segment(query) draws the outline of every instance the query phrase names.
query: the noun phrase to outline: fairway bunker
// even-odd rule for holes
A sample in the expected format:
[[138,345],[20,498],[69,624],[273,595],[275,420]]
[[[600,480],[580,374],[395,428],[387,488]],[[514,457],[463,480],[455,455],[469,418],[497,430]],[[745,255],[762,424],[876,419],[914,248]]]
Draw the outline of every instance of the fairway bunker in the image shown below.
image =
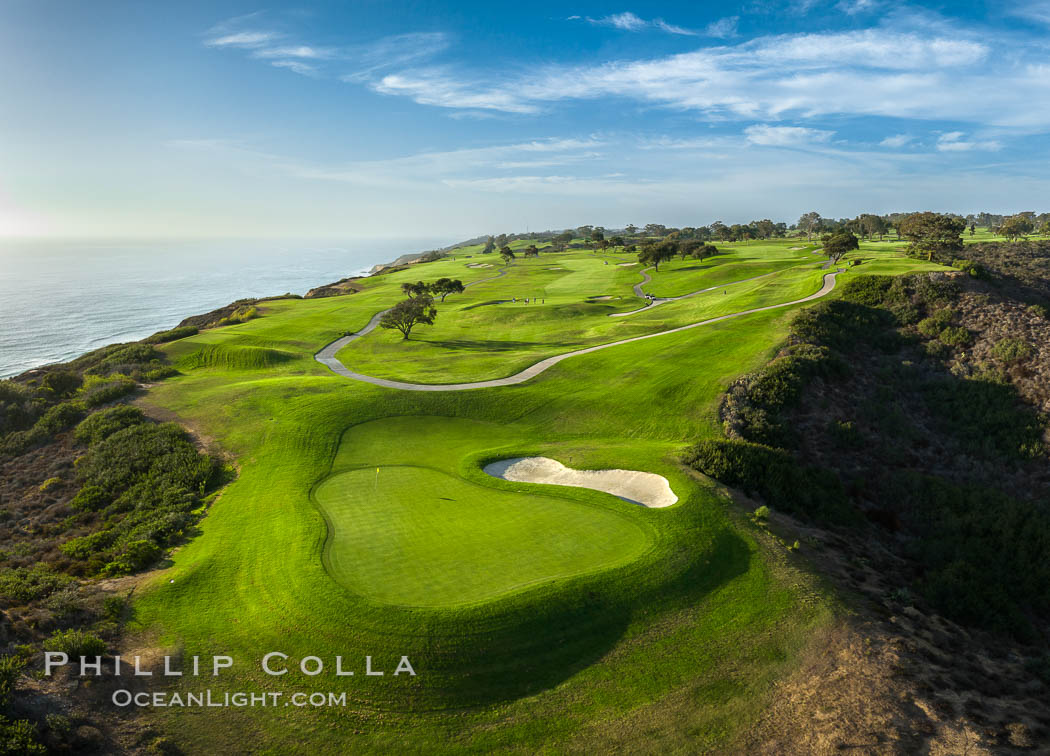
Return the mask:
[[589,488],[611,494],[628,502],[651,508],[661,508],[670,506],[678,501],[666,478],[657,474],[631,470],[616,469],[598,470],[574,470],[553,459],[544,457],[508,458],[484,466],[484,472],[492,476],[511,481]]

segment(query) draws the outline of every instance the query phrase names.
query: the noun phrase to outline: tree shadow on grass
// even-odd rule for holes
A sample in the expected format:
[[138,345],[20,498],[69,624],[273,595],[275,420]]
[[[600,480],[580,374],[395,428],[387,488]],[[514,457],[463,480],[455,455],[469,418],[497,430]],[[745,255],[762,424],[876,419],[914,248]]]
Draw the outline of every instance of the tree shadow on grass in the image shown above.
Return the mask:
[[424,340],[420,339],[418,343],[424,343],[432,346],[456,350],[487,352],[492,351],[511,351],[529,349],[574,346],[572,343],[563,341],[553,342],[498,340],[470,340],[464,339],[442,340]]
[[[726,529],[716,536],[709,549],[689,555],[692,562],[668,583],[654,583],[637,595],[627,583],[608,590],[597,578],[577,591],[551,596],[549,601],[537,602],[520,613],[522,619],[453,643],[445,654],[428,660],[428,672],[435,674],[436,690],[443,706],[478,706],[514,700],[554,687],[598,661],[620,642],[636,613],[644,611],[646,618],[698,604],[706,595],[748,571],[752,554],[745,540]],[[668,569],[675,569],[676,555],[670,554]]]

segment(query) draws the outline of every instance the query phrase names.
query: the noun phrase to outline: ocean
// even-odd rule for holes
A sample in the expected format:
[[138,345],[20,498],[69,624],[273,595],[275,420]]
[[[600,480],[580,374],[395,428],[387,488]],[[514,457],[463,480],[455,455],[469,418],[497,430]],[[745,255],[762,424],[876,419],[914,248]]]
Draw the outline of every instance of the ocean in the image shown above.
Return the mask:
[[27,241],[0,241],[0,379],[38,366],[68,360],[108,343],[138,340],[160,330],[172,327],[187,316],[203,313],[242,298],[304,292],[347,276],[364,274],[375,264],[389,262],[400,255],[446,246],[457,240],[427,238],[328,240],[327,241],[253,240],[127,242]]

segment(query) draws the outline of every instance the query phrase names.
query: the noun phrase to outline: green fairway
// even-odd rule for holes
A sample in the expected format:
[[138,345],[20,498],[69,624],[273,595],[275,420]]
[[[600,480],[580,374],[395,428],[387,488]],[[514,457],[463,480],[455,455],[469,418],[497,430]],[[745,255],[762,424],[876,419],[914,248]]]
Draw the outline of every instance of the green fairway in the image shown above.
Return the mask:
[[[179,418],[234,458],[239,476],[212,506],[197,535],[135,595],[135,626],[141,646],[193,654],[228,653],[240,662],[228,675],[208,682],[215,691],[285,690],[347,693],[346,707],[156,712],[153,720],[189,751],[243,750],[329,753],[734,751],[741,733],[760,716],[775,681],[796,667],[805,640],[831,616],[827,596],[793,566],[796,556],[766,540],[709,482],[682,469],[678,456],[691,442],[721,435],[718,400],[731,380],[764,364],[781,343],[798,304],[573,357],[520,385],[455,392],[404,392],[346,380],[312,359],[316,351],[401,299],[400,283],[450,276],[469,282],[508,272],[438,303],[439,319],[407,340],[379,328],[339,353],[346,366],[367,373],[434,383],[508,375],[549,355],[807,296],[820,288],[822,259],[794,240],[766,244],[734,245],[696,271],[661,266],[661,285],[690,292],[718,281],[726,287],[623,318],[608,317],[640,306],[631,287],[642,279],[640,266],[618,266],[624,254],[572,250],[503,266],[477,252],[362,280],[363,292],[329,299],[266,301],[260,318],[163,345],[182,373],[151,388],[140,403]],[[499,481],[481,471],[488,460],[546,455],[576,469],[635,469],[665,476],[680,502],[664,510],[637,506],[594,490]],[[301,657],[372,659],[389,670],[407,654],[417,677],[265,676],[256,661],[272,650]],[[843,276],[927,266],[867,243],[858,253],[867,260]],[[757,270],[773,276],[729,284]],[[170,683],[189,690],[193,679]]]

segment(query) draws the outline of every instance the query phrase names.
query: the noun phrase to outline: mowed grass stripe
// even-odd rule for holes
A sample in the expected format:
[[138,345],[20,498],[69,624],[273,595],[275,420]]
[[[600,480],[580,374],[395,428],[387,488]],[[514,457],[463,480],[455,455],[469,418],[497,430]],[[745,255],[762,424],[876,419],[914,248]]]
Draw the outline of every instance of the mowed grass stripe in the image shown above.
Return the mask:
[[595,571],[629,561],[650,548],[652,538],[641,526],[614,512],[567,499],[499,490],[471,483],[432,468],[398,465],[340,472],[320,483],[314,494],[330,525],[325,561],[331,574],[348,588],[373,601],[394,605],[436,607],[475,603],[540,583]]

